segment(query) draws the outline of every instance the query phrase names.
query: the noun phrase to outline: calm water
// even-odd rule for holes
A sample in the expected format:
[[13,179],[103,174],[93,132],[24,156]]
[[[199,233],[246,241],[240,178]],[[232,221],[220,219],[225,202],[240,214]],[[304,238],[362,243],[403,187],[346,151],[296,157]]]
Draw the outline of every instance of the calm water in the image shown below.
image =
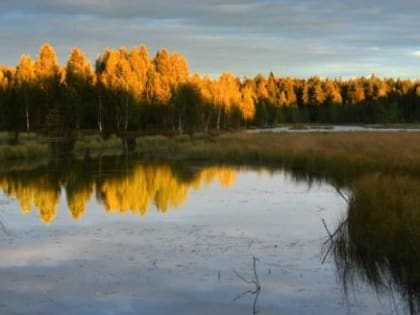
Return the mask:
[[420,128],[400,127],[402,128],[394,127],[372,127],[352,125],[338,125],[312,126],[308,125],[310,126],[305,126],[301,129],[292,128],[288,126],[280,127],[269,128],[259,129],[255,129],[246,131],[250,133],[269,132],[276,132],[299,133],[314,133],[320,132],[324,133],[347,132],[402,132],[400,131],[409,132],[420,132]]
[[[148,164],[113,159],[84,162],[61,162],[38,168],[5,172],[0,175],[1,203],[0,258],[0,314],[254,314],[401,314],[417,312],[419,267],[415,249],[395,261],[391,257],[400,244],[388,244],[387,251],[371,252],[369,242],[358,242],[359,237],[375,240],[374,249],[388,242],[384,233],[372,229],[368,224],[378,219],[374,211],[359,224],[356,218],[359,210],[351,208],[345,199],[357,194],[348,188],[337,191],[326,179],[310,180],[283,170],[226,166],[194,167]],[[417,248],[416,237],[410,238],[411,248]],[[338,231],[330,239],[322,219],[332,234],[339,227]],[[256,282],[262,287],[258,292]]]

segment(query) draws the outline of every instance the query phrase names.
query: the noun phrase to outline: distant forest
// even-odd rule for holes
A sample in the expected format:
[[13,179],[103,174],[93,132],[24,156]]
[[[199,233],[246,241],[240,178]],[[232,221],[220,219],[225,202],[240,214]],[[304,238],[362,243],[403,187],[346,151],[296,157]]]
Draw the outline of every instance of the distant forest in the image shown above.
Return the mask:
[[350,79],[322,79],[316,76],[309,79],[278,77],[271,73],[266,77],[260,74],[253,78],[240,78],[231,73],[223,73],[217,78],[190,73],[186,58],[176,52],[170,53],[165,49],[160,50],[151,58],[145,45],[133,48],[107,49],[96,58],[94,67],[80,48],[73,48],[65,66],[59,65],[54,48],[48,44],[43,44],[35,61],[28,55],[22,55],[16,67],[0,66],[0,130],[15,131],[44,131],[64,135],[77,130],[97,130],[102,133],[148,132],[165,130],[169,132],[202,132],[243,127],[267,127],[282,123],[381,123],[420,122],[420,81],[393,79],[382,79],[375,76]]

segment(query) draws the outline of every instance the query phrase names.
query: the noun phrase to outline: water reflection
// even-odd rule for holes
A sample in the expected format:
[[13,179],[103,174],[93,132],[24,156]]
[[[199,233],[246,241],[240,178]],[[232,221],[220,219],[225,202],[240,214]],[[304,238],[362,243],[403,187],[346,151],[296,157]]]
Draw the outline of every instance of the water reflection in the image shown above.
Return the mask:
[[0,188],[9,196],[17,199],[22,212],[26,214],[34,209],[38,210],[42,221],[46,224],[50,224],[56,217],[62,189],[67,199],[67,205],[72,217],[76,220],[80,219],[86,211],[86,206],[89,200],[94,196],[107,212],[131,213],[146,216],[151,205],[155,205],[159,211],[164,212],[171,208],[177,208],[186,201],[189,191],[216,181],[224,188],[233,185],[237,171],[231,167],[214,166],[194,170],[159,164],[141,164],[130,161],[121,162],[110,159],[85,162],[72,161],[64,165],[50,165],[46,168],[40,168],[35,170],[5,173],[0,176]]
[[[347,184],[348,192],[348,211],[346,217],[337,225],[338,229],[331,239],[331,254],[346,295],[360,282],[367,283],[381,294],[388,294],[393,305],[393,313],[420,314],[420,179],[405,176],[373,174],[375,175],[361,175]],[[190,191],[217,181],[221,187],[229,187],[233,185],[239,168],[226,166],[196,167],[186,167],[181,165],[157,164],[144,164],[133,161],[115,158],[84,161],[67,161],[53,162],[47,166],[34,169],[3,172],[0,176],[0,188],[8,195],[17,199],[23,214],[38,210],[43,223],[50,224],[56,217],[60,198],[66,198],[67,206],[72,218],[79,220],[86,212],[87,203],[94,197],[101,204],[107,213],[131,213],[142,216],[146,216],[152,204],[161,212],[178,207],[186,201]],[[289,174],[295,182],[306,182],[309,186],[321,182],[330,181],[332,189],[338,188],[339,177],[325,178],[306,171],[302,168],[291,169]],[[260,168],[259,173],[268,170]]]
[[348,217],[342,222],[333,238],[333,249],[332,253],[339,276],[346,294],[360,280],[367,282],[380,293],[388,293],[393,308],[392,313],[399,313],[420,314],[420,308],[420,181],[409,177],[377,175],[369,175],[355,181],[352,187],[352,196],[349,201]]

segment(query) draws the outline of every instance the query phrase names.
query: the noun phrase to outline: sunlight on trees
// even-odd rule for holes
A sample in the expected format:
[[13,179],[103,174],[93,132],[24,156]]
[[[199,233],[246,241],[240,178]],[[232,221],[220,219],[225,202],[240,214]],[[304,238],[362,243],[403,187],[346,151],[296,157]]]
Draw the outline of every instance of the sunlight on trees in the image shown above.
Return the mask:
[[190,73],[186,58],[178,53],[161,49],[151,58],[145,45],[131,48],[107,49],[96,58],[94,69],[81,48],[72,48],[65,66],[59,66],[54,48],[49,44],[43,44],[40,49],[36,61],[24,54],[15,68],[0,67],[0,130],[15,131],[47,131],[59,135],[65,135],[79,129],[96,129],[100,132],[121,134],[129,131],[168,130],[172,132],[207,132],[212,129],[217,130],[245,127],[267,127],[282,123],[318,122],[325,123],[388,123],[420,121],[420,95],[419,91],[420,81],[380,78],[374,76],[348,79],[323,79],[315,76],[306,80],[302,79],[277,77],[273,72],[266,77],[260,73],[254,78],[240,78],[231,73],[222,73],[217,79]]

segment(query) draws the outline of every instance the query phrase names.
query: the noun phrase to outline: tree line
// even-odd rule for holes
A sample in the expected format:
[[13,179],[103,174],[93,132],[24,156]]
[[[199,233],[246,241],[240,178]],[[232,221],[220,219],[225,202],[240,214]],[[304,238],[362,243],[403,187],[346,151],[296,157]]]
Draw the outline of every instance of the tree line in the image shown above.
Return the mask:
[[420,121],[420,81],[387,78],[383,79],[375,76],[346,79],[323,79],[316,76],[308,79],[278,77],[271,73],[266,77],[260,74],[253,78],[240,78],[231,73],[223,73],[217,78],[190,73],[186,58],[178,53],[162,49],[151,58],[145,45],[131,48],[107,49],[97,57],[93,66],[81,49],[73,48],[64,67],[58,63],[56,52],[50,44],[43,44],[35,60],[29,55],[22,55],[16,67],[0,66],[0,130],[15,131],[45,131],[63,135],[77,130],[95,129],[102,133],[149,132],[166,130],[172,132],[202,132],[243,127],[267,127],[282,123],[320,122],[325,123],[391,123]]

